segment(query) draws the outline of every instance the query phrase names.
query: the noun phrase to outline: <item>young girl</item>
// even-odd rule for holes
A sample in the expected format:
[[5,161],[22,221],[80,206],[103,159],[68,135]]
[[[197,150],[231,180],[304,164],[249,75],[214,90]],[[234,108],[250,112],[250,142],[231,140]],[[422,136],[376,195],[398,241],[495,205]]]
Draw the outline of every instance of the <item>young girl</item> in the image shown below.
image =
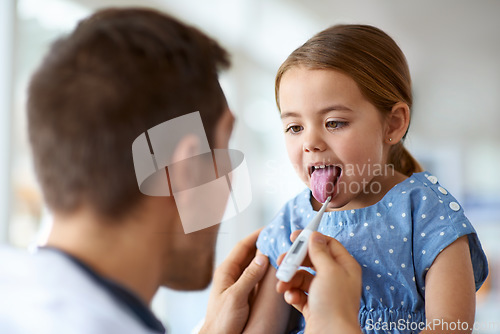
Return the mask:
[[[276,270],[279,255],[288,251],[291,245],[290,234],[305,227],[328,196],[332,197],[318,230],[340,241],[363,268],[363,283],[359,321],[365,333],[392,333],[445,332],[452,329],[454,333],[471,332],[475,313],[475,293],[487,276],[487,262],[476,233],[457,201],[430,173],[422,171],[420,166],[402,145],[409,126],[412,102],[410,74],[405,57],[395,42],[380,29],[363,25],[338,25],[320,32],[292,53],[281,66],[276,77],[276,97],[281,116],[288,155],[299,176],[308,188],[287,203],[260,235],[257,244],[260,251],[269,256],[272,264],[258,294],[246,329],[247,333],[282,333],[290,330],[289,322],[290,308],[281,295],[276,292]],[[301,297],[299,290],[285,296],[291,305]],[[304,327],[303,321],[292,332],[301,332]]]

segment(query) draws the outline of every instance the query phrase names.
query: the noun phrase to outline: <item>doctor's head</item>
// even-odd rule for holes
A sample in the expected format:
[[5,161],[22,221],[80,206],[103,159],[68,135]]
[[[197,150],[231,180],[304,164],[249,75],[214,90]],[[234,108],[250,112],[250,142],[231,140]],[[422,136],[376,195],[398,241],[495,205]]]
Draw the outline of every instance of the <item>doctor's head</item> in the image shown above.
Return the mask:
[[[140,193],[135,174],[131,148],[135,138],[160,123],[198,110],[211,148],[227,148],[233,119],[218,81],[218,71],[229,66],[228,54],[216,42],[201,32],[157,11],[146,9],[106,9],[98,12],[79,23],[73,32],[55,42],[30,82],[28,102],[28,128],[36,172],[47,205],[55,215],[70,215],[85,210],[110,221],[134,216],[145,201],[163,201],[167,206],[173,203],[172,197],[152,199]],[[215,242],[216,228],[185,236],[179,222],[178,244],[165,251],[181,256],[185,252],[191,253],[190,263],[173,263],[179,267],[176,280],[182,281],[184,272],[198,271],[200,263],[204,263],[198,285],[207,284],[210,275],[213,252],[208,250]],[[196,149],[197,143],[187,143],[182,149],[187,150]]]

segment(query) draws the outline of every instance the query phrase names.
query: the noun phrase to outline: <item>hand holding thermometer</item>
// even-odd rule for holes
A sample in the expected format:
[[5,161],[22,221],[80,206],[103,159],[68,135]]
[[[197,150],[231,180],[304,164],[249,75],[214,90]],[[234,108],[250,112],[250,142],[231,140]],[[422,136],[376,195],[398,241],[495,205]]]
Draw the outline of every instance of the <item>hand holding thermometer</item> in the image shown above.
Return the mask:
[[313,219],[299,235],[293,243],[290,249],[284,258],[276,273],[276,277],[283,282],[289,282],[301,265],[307,253],[308,243],[310,235],[317,229],[327,205],[331,199],[330,195],[325,202],[318,213]]

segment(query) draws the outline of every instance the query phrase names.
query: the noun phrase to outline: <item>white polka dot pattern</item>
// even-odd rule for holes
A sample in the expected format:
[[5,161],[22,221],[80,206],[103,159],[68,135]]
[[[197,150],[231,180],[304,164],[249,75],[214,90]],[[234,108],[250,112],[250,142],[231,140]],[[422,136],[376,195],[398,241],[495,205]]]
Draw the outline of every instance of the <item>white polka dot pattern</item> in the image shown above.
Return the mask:
[[[361,309],[370,310],[360,315],[360,319],[377,318],[398,320],[395,317],[425,322],[424,309],[418,309],[417,305],[424,305],[423,300],[419,300],[425,290],[425,276],[438,253],[460,236],[476,232],[463,213],[461,206],[451,194],[440,185],[436,177],[428,173],[417,173],[388,192],[380,202],[365,208],[356,208],[345,211],[333,211],[323,216],[319,229],[322,233],[334,237],[344,245],[355,259],[361,264],[363,271],[363,295]],[[291,243],[288,236],[295,230],[303,229],[316,213],[312,208],[309,201],[311,197],[309,189],[305,191],[286,204],[284,208],[260,235],[257,245],[262,252],[269,256],[271,264],[276,267],[276,261],[279,255],[289,250]],[[484,254],[477,243],[471,242],[471,252],[476,253],[475,261],[485,261]],[[485,273],[477,272],[476,277],[483,277]]]

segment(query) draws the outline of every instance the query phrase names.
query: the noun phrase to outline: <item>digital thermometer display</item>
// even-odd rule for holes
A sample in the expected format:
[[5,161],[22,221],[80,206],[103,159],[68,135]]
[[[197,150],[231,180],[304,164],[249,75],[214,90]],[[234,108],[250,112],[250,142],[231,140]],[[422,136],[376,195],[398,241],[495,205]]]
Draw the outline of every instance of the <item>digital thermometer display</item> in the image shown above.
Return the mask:
[[293,249],[292,254],[297,254],[301,248],[303,246],[304,242],[305,241],[301,240],[295,245],[297,246]]

